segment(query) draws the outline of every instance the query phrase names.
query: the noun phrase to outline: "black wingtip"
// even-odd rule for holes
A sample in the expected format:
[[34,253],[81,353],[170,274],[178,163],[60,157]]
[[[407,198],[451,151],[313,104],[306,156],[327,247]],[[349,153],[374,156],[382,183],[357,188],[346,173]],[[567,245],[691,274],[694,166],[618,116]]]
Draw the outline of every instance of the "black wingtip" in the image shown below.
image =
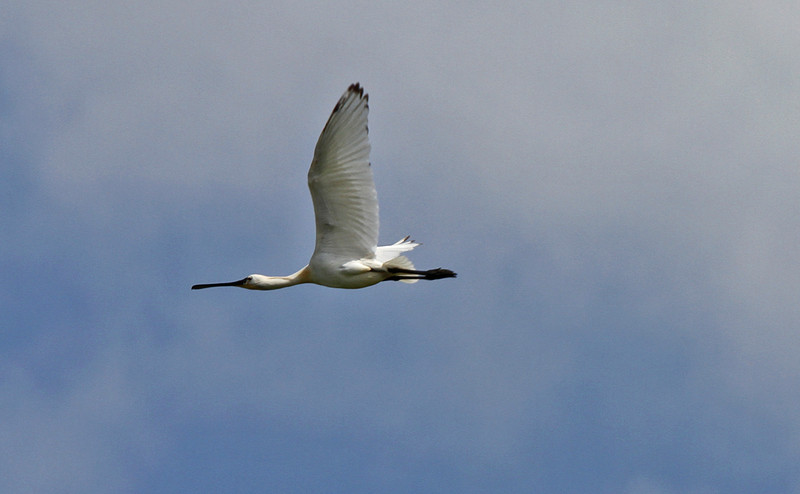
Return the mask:
[[369,97],[369,95],[364,93],[364,88],[359,84],[361,83],[357,82],[352,84],[348,87],[348,92],[350,92],[357,93],[359,97],[361,97],[367,101],[368,101]]
[[352,84],[348,87],[348,91],[354,92],[358,92],[359,94],[363,94],[363,89],[360,84],[361,83],[357,82]]
[[342,103],[346,100],[349,93],[355,93],[361,98],[368,102],[368,94],[364,94],[363,87],[357,82],[350,85],[345,93],[336,104],[332,112],[332,115],[339,111],[342,105]]

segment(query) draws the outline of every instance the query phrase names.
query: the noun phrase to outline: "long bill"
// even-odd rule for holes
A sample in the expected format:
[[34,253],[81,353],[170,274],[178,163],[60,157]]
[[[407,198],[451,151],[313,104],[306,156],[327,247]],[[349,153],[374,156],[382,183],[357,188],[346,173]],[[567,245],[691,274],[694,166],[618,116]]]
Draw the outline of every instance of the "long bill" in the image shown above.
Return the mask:
[[236,281],[219,283],[201,284],[196,284],[191,287],[192,290],[209,288],[214,287],[237,286],[243,286],[247,279],[248,278],[244,278]]

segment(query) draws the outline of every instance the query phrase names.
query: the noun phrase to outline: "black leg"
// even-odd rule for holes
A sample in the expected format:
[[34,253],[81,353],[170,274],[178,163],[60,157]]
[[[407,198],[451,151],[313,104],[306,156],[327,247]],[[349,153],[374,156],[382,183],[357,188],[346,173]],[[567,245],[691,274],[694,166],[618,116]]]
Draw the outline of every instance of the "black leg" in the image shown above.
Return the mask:
[[386,279],[390,280],[397,281],[404,279],[415,279],[434,280],[448,278],[453,278],[457,277],[457,274],[449,269],[439,268],[424,271],[404,269],[404,268],[391,267],[386,270],[391,274],[396,275]]

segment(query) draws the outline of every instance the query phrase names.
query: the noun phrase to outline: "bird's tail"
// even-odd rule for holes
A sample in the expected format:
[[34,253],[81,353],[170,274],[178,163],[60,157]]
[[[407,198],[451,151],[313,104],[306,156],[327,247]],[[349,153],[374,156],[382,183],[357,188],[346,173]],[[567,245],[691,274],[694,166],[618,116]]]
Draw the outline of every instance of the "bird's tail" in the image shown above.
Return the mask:
[[385,263],[394,259],[401,255],[402,253],[410,251],[420,244],[412,240],[409,240],[409,236],[406,237],[391,245],[387,246],[380,246],[376,248],[375,258],[378,262]]

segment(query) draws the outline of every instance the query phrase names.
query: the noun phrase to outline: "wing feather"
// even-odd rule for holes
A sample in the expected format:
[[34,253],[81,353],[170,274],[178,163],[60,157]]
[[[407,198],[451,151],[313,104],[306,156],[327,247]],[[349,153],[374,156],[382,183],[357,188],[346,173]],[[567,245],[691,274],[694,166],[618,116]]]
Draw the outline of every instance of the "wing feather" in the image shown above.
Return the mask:
[[356,83],[350,86],[336,105],[318,140],[308,175],[308,183],[314,205],[316,224],[316,244],[313,256],[332,255],[353,259],[374,258],[377,246],[379,223],[377,195],[369,162],[370,145],[368,138],[367,118],[368,114],[368,95],[364,93],[360,85]]

